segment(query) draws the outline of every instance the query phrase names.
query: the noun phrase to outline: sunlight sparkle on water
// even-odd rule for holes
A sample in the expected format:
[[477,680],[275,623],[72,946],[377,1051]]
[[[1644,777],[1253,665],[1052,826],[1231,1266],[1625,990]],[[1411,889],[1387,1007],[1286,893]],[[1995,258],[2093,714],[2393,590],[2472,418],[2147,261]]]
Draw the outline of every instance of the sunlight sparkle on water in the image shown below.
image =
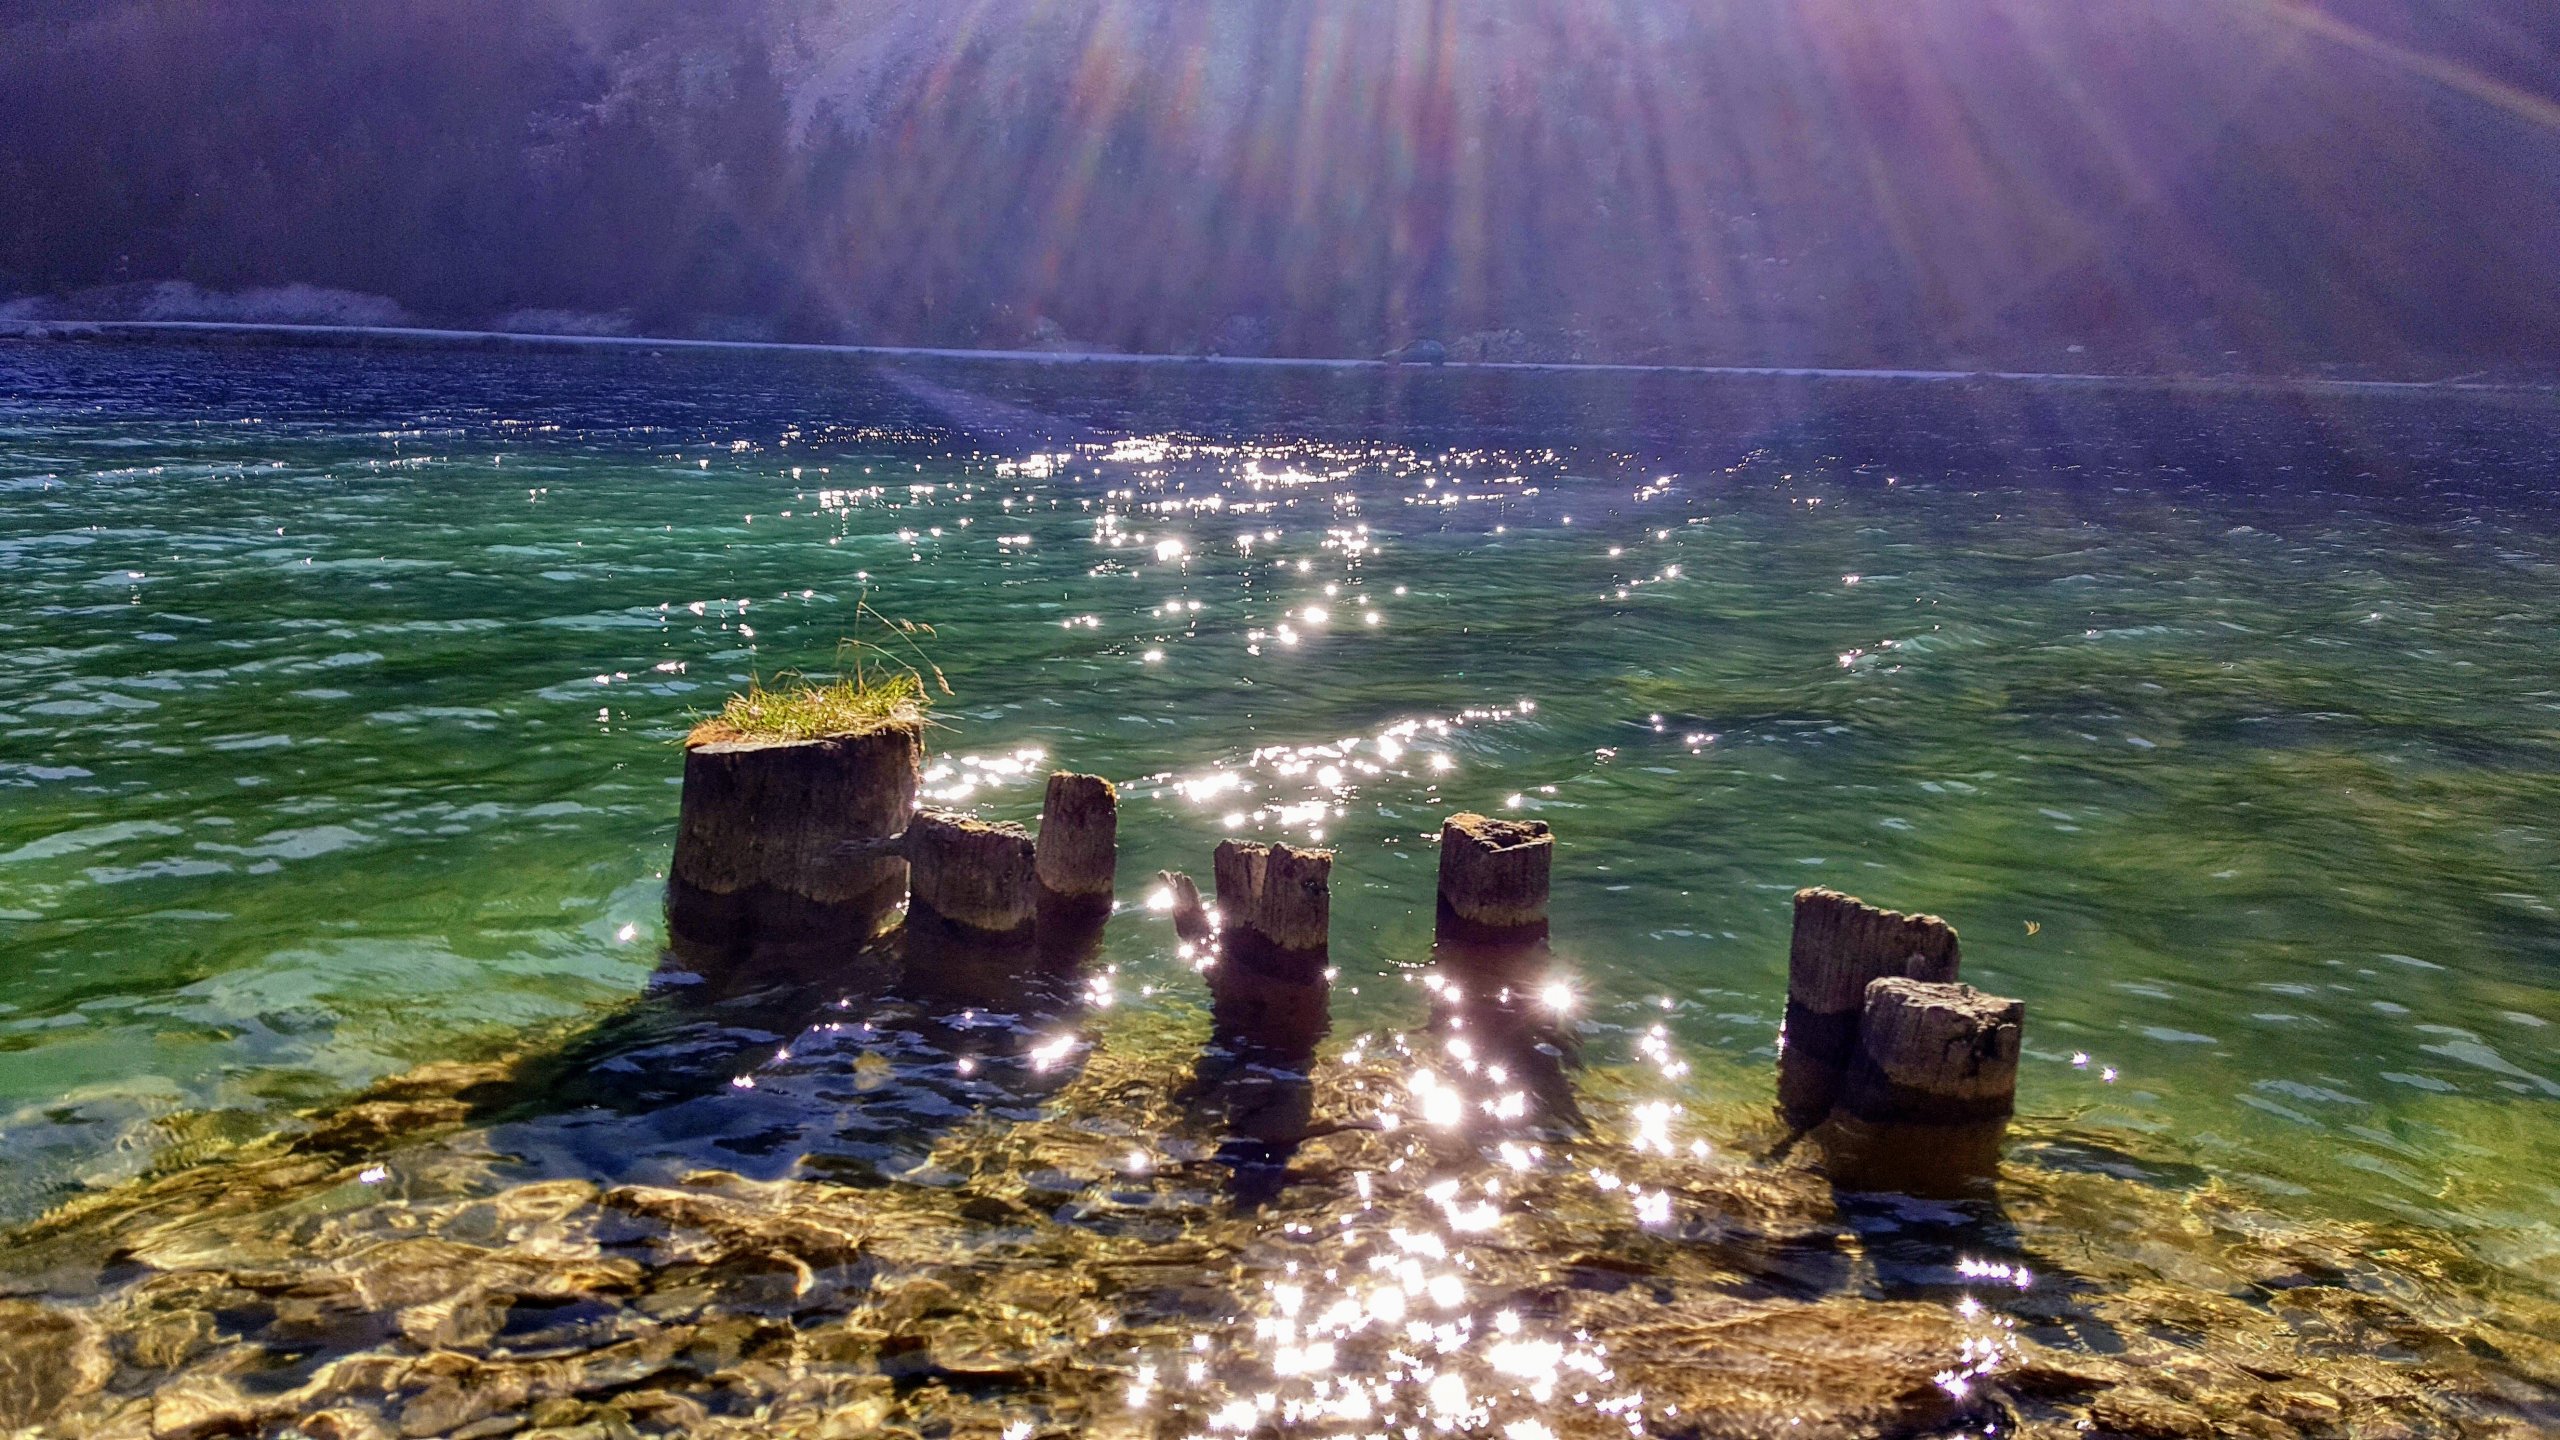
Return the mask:
[[[1232,1428],[1539,1439],[1602,1416],[1653,1423],[1599,1351],[1486,1277],[1492,1246],[1534,1241],[1533,1186],[1566,1190],[1622,1238],[1703,1218],[1667,1170],[1715,1161],[1704,1135],[1737,1095],[1764,1102],[1789,888],[1846,881],[1896,905],[1946,905],[2059,1046],[2035,1061],[2047,1114],[2093,1113],[2132,1149],[2169,1147],[2225,1185],[2273,1179],[2306,1217],[2420,1206],[2477,1262],[2514,1264],[2519,1202],[2551,1188],[2540,1112],[2560,1010],[2514,949],[2550,918],[2548,646],[2554,552],[2544,511],[2491,498],[2484,476],[2552,448],[2532,429],[2497,458],[2447,440],[2461,544],[2399,510],[2440,481],[2415,473],[2380,500],[2336,474],[2314,504],[2198,455],[2277,446],[2278,410],[2245,407],[2246,437],[2202,409],[2192,483],[2098,433],[2076,435],[2071,481],[1914,447],[1877,488],[1852,435],[1825,430],[1823,455],[1726,455],[1674,486],[1668,459],[1552,458],[1335,438],[1225,442],[1156,434],[959,460],[871,437],[791,459],[694,432],[653,394],[647,410],[495,467],[397,455],[341,425],[319,443],[270,426],[244,452],[70,416],[17,451],[32,476],[10,552],[26,596],[0,703],[10,718],[7,921],[46,953],[0,984],[15,1064],[10,1126],[29,1207],[172,1144],[162,1102],[245,1130],[316,1085],[358,1091],[389,1062],[659,999],[650,982],[666,856],[676,736],[749,674],[829,670],[858,589],[934,625],[957,692],[938,712],[924,799],[1029,820],[1050,763],[1120,778],[1129,854],[1194,867],[1219,835],[1337,844],[1337,1026],[1434,1023],[1351,1117],[1364,1154],[1320,1229],[1237,1258],[1237,1305],[1122,1369],[1131,1406]],[[1500,987],[1399,981],[1427,944],[1432,832],[1444,814],[1504,804],[1558,824],[1557,939],[1575,969],[1527,978],[1505,1023],[1577,1030],[1614,1097],[1594,1124],[1633,1156],[1598,1168],[1547,1111],[1534,1056],[1484,1021]],[[866,1038],[845,1085],[872,1105],[911,1067],[936,1103],[991,1117],[1126,1060],[1117,1026],[1208,1023],[1202,953],[1124,915],[1104,968],[1059,991],[1063,1017],[951,1020],[949,1046],[839,1008],[825,1022]],[[1094,1195],[1205,1190],[1215,1162],[1147,1131],[1083,1137]],[[705,1070],[720,1105],[777,1114],[822,1042],[787,1036]],[[2043,1283],[2009,1258],[1934,1262],[1952,1324],[1998,1326],[1997,1305]],[[152,1097],[129,1123],[59,1090],[99,1067],[97,1094]],[[2072,913],[2004,877],[2069,873]],[[2333,468],[2358,427],[2332,426],[2304,453]],[[2139,992],[2068,984],[2074,966],[2140,983]],[[1938,1383],[1978,1394],[1980,1348]],[[2388,868],[2387,903],[2336,879]],[[2284,815],[2291,844],[2269,845],[2247,815]],[[2177,917],[2158,907],[2163,875],[2194,891]],[[421,904],[426,873],[472,904]],[[123,794],[168,809],[102,815]],[[1159,916],[1168,891],[1124,891]]]

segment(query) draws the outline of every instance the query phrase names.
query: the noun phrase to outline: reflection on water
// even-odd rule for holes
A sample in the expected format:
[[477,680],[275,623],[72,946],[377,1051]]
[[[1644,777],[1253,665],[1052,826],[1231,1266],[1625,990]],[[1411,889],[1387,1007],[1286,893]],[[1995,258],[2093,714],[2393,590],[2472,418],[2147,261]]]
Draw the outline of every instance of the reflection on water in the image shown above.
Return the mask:
[[1312,1071],[1318,1048],[1330,1028],[1330,976],[1323,967],[1298,975],[1271,973],[1236,955],[1205,964],[1212,1014],[1211,1032],[1181,1097],[1222,1134],[1220,1157],[1234,1172],[1232,1191],[1247,1202],[1266,1199],[1287,1181],[1289,1161],[1314,1128]]
[[[0,351],[0,549],[17,598],[0,646],[0,1212],[12,1218],[232,1144],[406,1067],[569,1035],[494,1113],[480,1190],[533,1178],[673,1188],[691,1170],[904,1198],[1011,1173],[1002,1205],[1173,1236],[1163,1205],[1261,1203],[1236,1245],[1279,1248],[1367,1181],[1396,1226],[1439,1235],[1448,1264],[1375,1233],[1325,1266],[1420,1283],[1399,1326],[1469,1323],[1469,1355],[1505,1332],[1458,1215],[1552,1201],[1638,1236],[1715,1236],[1718,1283],[1753,1300],[1830,1295],[1911,1236],[1884,1290],[1941,1304],[1960,1248],[2038,1226],[2034,1297],[2061,1269],[2043,1255],[2115,1244],[2109,1205],[2005,1196],[1997,1224],[1858,1209],[1821,1244],[1775,1240],[1679,1187],[1753,1153],[1783,988],[1787,894],[1819,882],[1956,922],[1976,982],[2030,1005],[2016,1143],[2051,1195],[2084,1183],[2211,1211],[2210,1234],[2252,1210],[2449,1237],[2436,1279],[2471,1293],[2560,1287],[2559,701],[2546,638],[2560,628],[2560,543],[2548,506],[2560,421],[2541,399],[2359,398],[1442,376],[1128,375],[942,367],[920,388],[852,369],[647,358],[321,355],[12,347]],[[935,626],[957,697],[934,740],[933,800],[1028,820],[1051,764],[1119,782],[1125,877],[1202,866],[1228,835],[1335,848],[1330,1034],[1252,1054],[1159,914],[1124,911],[1092,958],[1046,989],[881,964],[779,983],[653,975],[679,732],[748,674],[826,665],[864,595]],[[1428,967],[1435,830],[1460,808],[1557,827],[1552,973],[1489,989]],[[1105,1102],[1130,1049],[1152,1057],[1147,1122],[1091,1141],[1090,1170],[968,1147]],[[1596,1230],[1507,1299],[1528,1341],[1574,1349],[1523,1295],[1642,1295],[1662,1271]],[[1383,1343],[1316,1319],[1388,1282],[1288,1276],[1250,1304],[1296,1347]],[[1405,1369],[1398,1415],[1472,1414],[1489,1378],[1426,1412]],[[1485,1160],[1440,1170],[1394,1147],[1482,1143]],[[1169,1396],[1192,1361],[1166,1353],[1152,1383]],[[1468,1302],[1435,1310],[1432,1281],[1455,1273]],[[2096,1334],[2060,1309],[2022,1322]]]
[[[1441,1083],[1436,1075],[1424,1098],[1425,1122],[1455,1113],[1458,1122],[1475,1123],[1477,1114],[1528,1134],[1562,1139],[1586,1128],[1571,1086],[1580,1046],[1573,1017],[1577,987],[1550,963],[1505,973],[1473,967],[1453,978],[1436,972],[1423,978],[1431,996],[1431,1030],[1440,1036],[1447,1064],[1463,1078]],[[1679,1107],[1668,1101],[1653,1101],[1637,1107],[1637,1146],[1671,1153],[1669,1126]],[[1467,1092],[1479,1088],[1488,1093],[1471,1098]],[[1542,949],[1534,959],[1548,960]]]

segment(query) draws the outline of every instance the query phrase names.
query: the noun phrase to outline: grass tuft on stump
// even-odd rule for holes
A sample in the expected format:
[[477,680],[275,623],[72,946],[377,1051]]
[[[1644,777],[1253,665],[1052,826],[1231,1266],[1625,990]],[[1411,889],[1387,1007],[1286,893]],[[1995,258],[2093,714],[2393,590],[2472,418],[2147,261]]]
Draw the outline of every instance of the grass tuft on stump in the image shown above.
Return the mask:
[[912,672],[898,670],[824,682],[798,680],[770,689],[757,679],[744,691],[730,695],[721,712],[696,724],[684,739],[687,747],[726,742],[790,742],[867,733],[892,724],[922,722],[931,703],[922,677]]
[[788,671],[769,689],[759,676],[750,676],[747,690],[730,695],[719,714],[699,721],[683,739],[687,748],[716,743],[784,743],[867,734],[890,725],[923,723],[934,693],[953,694],[947,678],[922,647],[919,637],[936,637],[930,624],[891,618],[870,605],[867,588],[853,606],[853,633],[838,639],[838,677],[820,682]]

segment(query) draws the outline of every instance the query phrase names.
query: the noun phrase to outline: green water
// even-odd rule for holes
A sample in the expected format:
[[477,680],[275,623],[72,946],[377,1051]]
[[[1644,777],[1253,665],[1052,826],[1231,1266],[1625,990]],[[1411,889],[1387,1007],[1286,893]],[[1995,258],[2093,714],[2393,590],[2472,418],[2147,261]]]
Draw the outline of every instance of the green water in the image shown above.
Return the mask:
[[[1957,924],[1971,981],[2029,1004],[2021,1104],[2072,1162],[2171,1178],[2193,1165],[2309,1215],[2386,1212],[2438,1228],[2530,1284],[2560,1287],[2560,525],[2560,414],[2538,400],[2206,396],[1911,385],[860,368],[735,361],[24,348],[0,356],[0,1154],[0,1213],[14,1219],[423,1060],[490,1049],[637,994],[653,973],[682,729],[751,674],[828,666],[857,598],[930,624],[951,688],[929,789],[946,801],[1027,819],[1049,764],[1101,771],[1123,784],[1123,900],[1232,832],[1336,845],[1337,1029],[1418,1022],[1437,818],[1464,806],[1547,819],[1561,836],[1553,914],[1588,1049],[1701,1106],[1766,1096],[1792,889],[1819,882]],[[1113,927],[1099,1023],[1198,998],[1163,918],[1136,907]]]

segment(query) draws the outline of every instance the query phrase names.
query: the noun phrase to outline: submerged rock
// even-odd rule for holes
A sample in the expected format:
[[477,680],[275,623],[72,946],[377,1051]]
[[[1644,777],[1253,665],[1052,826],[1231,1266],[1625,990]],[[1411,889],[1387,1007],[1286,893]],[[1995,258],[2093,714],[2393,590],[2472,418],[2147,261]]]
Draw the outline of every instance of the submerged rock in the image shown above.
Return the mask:
[[1612,1331],[1612,1360],[1620,1371],[1638,1380],[1648,1401],[1659,1405],[1661,1433],[1738,1440],[1785,1436],[1811,1440],[1928,1433],[1995,1409],[1990,1392],[1972,1386],[1977,1343],[1951,1323],[1943,1306],[1844,1301],[1800,1306],[1747,1308],[1724,1316],[1634,1322]]
[[[1571,1437],[1688,1436],[1718,1440],[1942,1434],[2519,1436],[2560,1423],[2560,1311],[2463,1273],[2448,1248],[2421,1234],[2289,1223],[2211,1187],[2184,1193],[2013,1163],[1998,1208],[1845,1209],[1816,1171],[1652,1145],[1604,1095],[1573,1134],[1467,1107],[1481,1123],[1391,1124],[1443,1088],[1487,1079],[1427,1042],[1360,1040],[1307,1076],[1307,1131],[1266,1194],[1231,1196],[1214,1115],[1186,1108],[1179,1050],[1133,1042],[1099,1052],[1034,1119],[961,1122],[938,1139],[913,1183],[843,1184],[812,1173],[765,1180],[707,1169],[663,1185],[515,1175],[483,1129],[441,1125],[362,1156],[275,1141],[85,1201],[13,1236],[0,1277],[26,1296],[0,1302],[0,1422],[59,1436],[1144,1435],[1403,1432]],[[408,1075],[364,1099],[432,1121],[487,1073]]]
[[36,1425],[56,1413],[73,1400],[96,1391],[107,1381],[111,1368],[93,1327],[80,1317],[66,1311],[21,1300],[0,1300],[0,1428],[14,1429]]

